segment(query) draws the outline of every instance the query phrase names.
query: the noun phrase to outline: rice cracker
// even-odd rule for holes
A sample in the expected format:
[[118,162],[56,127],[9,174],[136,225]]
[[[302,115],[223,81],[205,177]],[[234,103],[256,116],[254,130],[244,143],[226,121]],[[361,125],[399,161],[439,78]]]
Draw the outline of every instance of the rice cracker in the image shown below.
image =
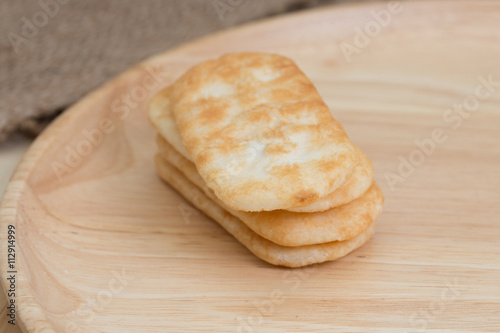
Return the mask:
[[303,207],[319,200],[335,190],[347,180],[356,164],[355,149],[342,127],[334,118],[312,83],[293,61],[283,56],[272,54],[242,53],[225,55],[218,59],[204,62],[190,69],[171,86],[159,93],[164,100],[162,108],[151,111],[153,119],[155,113],[172,112],[184,147],[180,152],[193,160],[200,175],[221,201],[231,208],[242,211],[265,211]]
[[177,168],[192,183],[198,188],[202,190],[207,197],[227,211],[238,218],[257,234],[277,244],[285,246],[298,246],[346,240],[354,237],[369,227],[381,211],[384,199],[381,190],[375,182],[363,195],[347,204],[321,212],[307,213],[299,213],[280,210],[265,212],[245,212],[232,209],[216,198],[212,190],[207,187],[201,177],[197,172],[195,166],[161,138],[158,138],[159,154],[163,160]]
[[164,180],[189,201],[211,218],[220,224],[224,229],[252,252],[257,257],[271,264],[289,267],[299,267],[337,259],[346,255],[363,245],[374,234],[374,224],[369,225],[365,230],[355,237],[344,241],[335,241],[326,243],[293,247],[289,247],[276,244],[258,235],[249,228],[240,220],[226,211],[220,206],[210,199],[199,189],[184,176],[181,172],[157,155],[156,160],[157,171],[161,178]]

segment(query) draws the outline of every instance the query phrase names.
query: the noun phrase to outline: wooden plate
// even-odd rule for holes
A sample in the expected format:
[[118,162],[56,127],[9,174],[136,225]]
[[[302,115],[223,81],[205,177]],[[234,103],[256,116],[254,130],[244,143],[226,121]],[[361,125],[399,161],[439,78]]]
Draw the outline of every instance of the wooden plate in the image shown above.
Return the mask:
[[[1,276],[4,287],[9,287],[6,245],[8,225],[16,227],[16,306],[18,323],[28,332],[182,332],[189,331],[276,332],[289,331],[398,332],[436,331],[498,332],[500,328],[500,41],[500,4],[496,2],[442,2],[407,2],[391,8],[385,3],[335,7],[297,14],[250,25],[202,39],[150,59],[84,98],[56,121],[36,140],[14,175],[3,198],[1,214]],[[377,179],[385,189],[386,203],[375,237],[360,249],[338,261],[296,270],[273,267],[259,260],[213,222],[200,213],[156,177],[153,163],[155,133],[146,118],[145,109],[149,95],[173,81],[192,64],[235,50],[277,52],[293,58],[316,85],[351,137],[373,160]]]

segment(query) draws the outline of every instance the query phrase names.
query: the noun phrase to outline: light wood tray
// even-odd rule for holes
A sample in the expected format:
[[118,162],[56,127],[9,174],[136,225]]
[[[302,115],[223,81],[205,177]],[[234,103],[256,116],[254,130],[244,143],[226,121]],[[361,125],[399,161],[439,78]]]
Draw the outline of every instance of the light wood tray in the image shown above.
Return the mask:
[[[387,10],[385,3],[322,9],[265,21],[205,38],[147,60],[91,94],[63,114],[36,140],[14,175],[3,198],[1,213],[1,282],[7,287],[7,226],[13,224],[16,229],[16,300],[18,324],[27,332],[340,332],[446,332],[500,332],[500,86],[484,87],[483,80],[500,81],[500,4],[496,2],[443,2],[403,2],[403,11],[392,15],[384,28],[373,18],[373,11]],[[385,190],[386,203],[374,238],[360,249],[338,261],[296,270],[274,267],[259,260],[212,221],[197,211],[157,177],[153,163],[155,130],[147,122],[145,109],[149,96],[178,77],[191,65],[230,51],[274,51],[293,58],[315,84],[352,139],[373,160],[377,179]],[[3,306],[1,332],[12,331]],[[470,112],[460,114],[448,109],[465,103]],[[370,38],[356,37],[358,29],[372,29]],[[341,50],[356,47],[349,62]],[[428,155],[422,152],[416,141],[427,142]],[[69,158],[72,150],[80,151],[80,156]],[[94,133],[93,144],[86,137]]]

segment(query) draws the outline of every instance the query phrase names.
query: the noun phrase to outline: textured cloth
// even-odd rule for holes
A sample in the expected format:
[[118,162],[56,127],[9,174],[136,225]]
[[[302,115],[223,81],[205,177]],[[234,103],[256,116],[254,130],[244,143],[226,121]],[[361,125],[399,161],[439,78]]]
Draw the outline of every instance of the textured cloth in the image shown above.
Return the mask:
[[285,12],[338,2],[334,0],[144,0],[1,0],[0,5],[0,32],[3,37],[0,42],[0,142],[11,132],[21,129],[35,134],[58,113],[107,80],[147,57],[197,37],[244,22]]

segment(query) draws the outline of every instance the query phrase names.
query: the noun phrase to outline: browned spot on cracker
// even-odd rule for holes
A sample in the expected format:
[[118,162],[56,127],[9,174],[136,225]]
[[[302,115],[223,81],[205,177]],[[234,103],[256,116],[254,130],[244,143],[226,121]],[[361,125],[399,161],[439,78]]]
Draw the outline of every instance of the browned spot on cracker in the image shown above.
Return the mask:
[[318,195],[316,192],[312,191],[300,191],[302,192],[298,192],[295,197],[296,201],[300,203],[308,202],[312,202],[318,199]]

